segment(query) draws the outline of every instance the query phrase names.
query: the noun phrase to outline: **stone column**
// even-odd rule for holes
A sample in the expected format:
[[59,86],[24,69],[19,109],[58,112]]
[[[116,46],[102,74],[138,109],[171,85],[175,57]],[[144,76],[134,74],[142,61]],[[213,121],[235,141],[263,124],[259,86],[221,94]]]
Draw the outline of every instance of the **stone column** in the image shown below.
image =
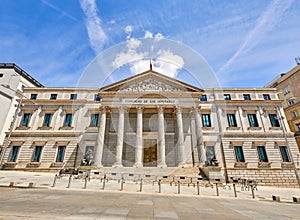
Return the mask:
[[142,137],[143,129],[143,111],[142,107],[137,107],[137,117],[136,134],[136,141],[135,158],[135,162],[134,166],[137,167],[142,167],[143,165],[142,157],[143,155],[143,135]]
[[177,144],[179,152],[179,166],[184,165],[185,161],[184,160],[184,136],[183,127],[181,107],[177,107],[176,110],[177,126],[178,140]]
[[100,124],[96,141],[95,154],[94,159],[95,157],[95,165],[98,167],[102,167],[102,158],[104,142],[105,133],[106,119],[106,109],[104,106],[101,110]]
[[119,109],[119,118],[118,122],[117,139],[116,154],[115,158],[116,162],[114,163],[114,167],[122,167],[122,159],[123,145],[124,127],[124,112],[125,110],[123,106],[120,106]]
[[164,108],[161,106],[159,106],[158,109],[158,164],[156,164],[160,167],[168,167],[166,166],[165,157],[165,136],[164,119]]
[[203,166],[205,163],[206,158],[205,154],[205,150],[202,136],[203,137],[200,115],[200,109],[196,107],[194,107],[195,120],[196,124],[196,133],[197,147],[199,154],[199,166]]

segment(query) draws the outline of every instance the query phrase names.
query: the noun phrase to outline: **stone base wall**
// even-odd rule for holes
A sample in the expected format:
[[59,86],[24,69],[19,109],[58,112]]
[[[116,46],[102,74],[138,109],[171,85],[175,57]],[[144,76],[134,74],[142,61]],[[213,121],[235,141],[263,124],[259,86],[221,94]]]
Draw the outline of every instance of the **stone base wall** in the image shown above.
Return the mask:
[[[257,181],[258,185],[263,186],[284,187],[295,188],[299,187],[299,185],[295,174],[295,170],[293,169],[228,169],[227,171],[229,179],[231,177],[235,178],[250,179]],[[298,168],[298,175],[300,171]]]

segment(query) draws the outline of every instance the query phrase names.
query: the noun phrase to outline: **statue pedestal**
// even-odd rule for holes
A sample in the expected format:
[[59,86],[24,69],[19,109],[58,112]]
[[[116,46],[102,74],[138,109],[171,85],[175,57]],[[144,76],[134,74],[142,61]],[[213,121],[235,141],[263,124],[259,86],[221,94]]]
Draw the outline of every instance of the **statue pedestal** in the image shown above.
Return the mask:
[[221,171],[221,167],[219,166],[205,166],[200,169],[204,172],[204,174],[210,179],[208,180],[223,179],[223,176]]

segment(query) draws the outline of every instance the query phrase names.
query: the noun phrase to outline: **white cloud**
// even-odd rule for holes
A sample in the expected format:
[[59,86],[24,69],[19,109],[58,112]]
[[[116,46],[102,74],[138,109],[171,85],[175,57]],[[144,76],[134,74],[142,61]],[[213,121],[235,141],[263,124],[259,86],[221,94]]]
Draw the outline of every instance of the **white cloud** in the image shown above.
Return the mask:
[[130,39],[131,38],[131,34],[133,30],[133,26],[129,25],[127,26],[126,26],[124,30],[125,30],[125,32],[127,35],[127,37],[125,38]]
[[155,40],[158,41],[164,38],[162,34],[161,33],[157,33],[155,36]]
[[107,41],[107,37],[101,25],[101,19],[98,17],[97,12],[98,11],[97,6],[95,0],[80,0],[80,5],[86,16],[86,26],[91,46],[95,53],[95,54],[99,54],[102,50],[103,47]]
[[259,41],[262,37],[265,34],[269,31],[271,31],[276,25],[276,24],[280,22],[280,19],[288,8],[290,7],[293,2],[293,0],[282,1],[280,0],[274,0],[263,13],[258,19],[255,26],[248,34],[239,48],[234,54],[219,70],[219,72],[222,72],[228,69],[236,60],[240,55],[248,51],[254,47]]
[[179,69],[181,69],[184,65],[184,61],[182,57],[173,53],[172,51],[168,50],[159,50],[157,54],[157,59],[154,63],[154,68],[152,68],[156,71],[166,75],[170,77],[175,77],[177,74]]
[[149,70],[150,66],[150,62],[148,58],[148,60],[142,59],[144,60],[139,60],[133,63],[133,64],[130,68],[131,72],[135,74],[138,74],[143,72],[147,70]]
[[153,34],[149,31],[147,30],[145,33],[144,38],[153,38]]

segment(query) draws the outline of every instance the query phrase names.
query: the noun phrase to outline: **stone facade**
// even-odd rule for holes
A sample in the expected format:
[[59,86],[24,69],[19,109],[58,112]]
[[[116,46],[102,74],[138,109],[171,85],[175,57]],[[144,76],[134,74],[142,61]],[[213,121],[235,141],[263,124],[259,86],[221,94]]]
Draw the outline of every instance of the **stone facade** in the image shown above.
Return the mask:
[[[17,110],[17,116],[16,125],[9,140],[9,146],[5,153],[2,169],[29,170],[55,170],[65,168],[76,168],[83,163],[89,163],[98,169],[105,167],[114,167],[119,169],[131,167],[137,170],[145,168],[191,167],[195,166],[205,170],[213,170],[214,176],[226,180],[232,177],[250,178],[267,185],[284,185],[286,178],[290,178],[290,186],[297,186],[297,169],[299,165],[293,160],[299,152],[293,134],[289,129],[276,89],[267,88],[255,89],[201,89],[150,70],[137,75],[98,89],[80,88],[28,88],[24,90],[24,97],[21,108]],[[32,100],[32,94],[36,94],[36,98]],[[24,123],[26,117],[30,119]]]

